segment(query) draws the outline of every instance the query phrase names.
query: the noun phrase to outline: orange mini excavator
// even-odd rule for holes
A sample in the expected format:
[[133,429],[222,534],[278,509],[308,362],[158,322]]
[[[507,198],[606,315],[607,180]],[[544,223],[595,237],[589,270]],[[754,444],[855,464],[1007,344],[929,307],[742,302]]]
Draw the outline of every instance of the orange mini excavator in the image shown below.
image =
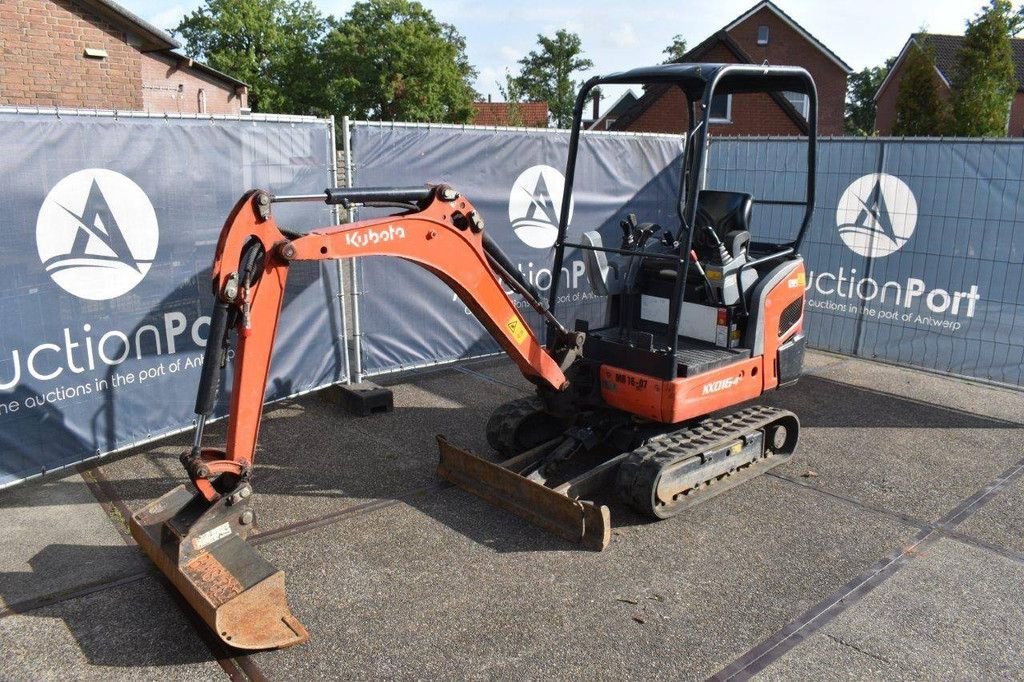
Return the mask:
[[[449,285],[535,386],[536,395],[500,406],[487,423],[487,441],[508,459],[499,464],[458,449],[439,436],[442,477],[551,531],[590,548],[603,549],[611,537],[608,508],[592,501],[599,489],[613,487],[626,502],[653,518],[664,518],[760,474],[792,455],[800,426],[794,413],[764,406],[729,409],[796,380],[802,371],[805,276],[799,249],[813,212],[816,132],[816,92],[811,76],[801,68],[727,64],[671,64],[633,70],[587,81],[577,96],[553,272],[560,272],[566,248],[581,251],[593,291],[608,298],[609,322],[595,327],[578,320],[570,331],[554,313],[559,278],[554,278],[547,303],[489,237],[472,202],[450,186],[330,190],[315,196],[273,196],[264,191],[250,191],[235,205],[220,235],[213,267],[213,310],[196,406],[197,422],[193,447],[181,458],[196,493],[181,485],[135,514],[129,525],[136,540],[225,643],[244,650],[282,647],[305,641],[308,633],[288,608],[283,575],[244,541],[253,525],[253,465],[271,353],[291,262],[390,255],[421,265]],[[599,232],[586,232],[574,242],[567,238],[567,225],[583,108],[593,87],[620,83],[679,89],[685,98],[688,131],[679,179],[678,224],[663,227],[626,217],[619,246],[605,246]],[[718,96],[762,92],[785,108],[784,92],[806,95],[807,194],[803,200],[755,200],[750,194],[704,188],[709,126]],[[398,207],[393,215],[297,234],[278,226],[271,211],[276,202],[303,200],[330,204]],[[212,411],[232,334],[236,340],[226,449],[202,447],[203,428]],[[795,239],[774,244],[751,239],[751,212],[754,203],[778,204],[796,209]],[[506,287],[519,295],[547,321],[543,343],[518,310]]]

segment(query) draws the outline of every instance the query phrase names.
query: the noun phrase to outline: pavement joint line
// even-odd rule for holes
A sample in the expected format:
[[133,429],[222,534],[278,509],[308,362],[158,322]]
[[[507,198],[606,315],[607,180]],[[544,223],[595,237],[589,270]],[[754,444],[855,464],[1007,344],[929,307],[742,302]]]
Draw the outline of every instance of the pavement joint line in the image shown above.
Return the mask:
[[808,637],[829,623],[889,578],[924,548],[937,540],[936,529],[930,528],[919,531],[909,544],[887,555],[810,609],[803,613],[769,638],[761,642],[717,673],[708,678],[709,681],[722,682],[729,680],[748,680],[787,653]]
[[819,494],[839,500],[865,510],[894,518],[921,529],[930,529],[936,527],[934,523],[893,510],[869,504],[861,500],[818,487],[774,471],[767,471],[766,475]]
[[522,387],[495,377],[482,373],[467,367],[456,367],[456,371],[464,374],[473,376],[495,384],[516,390],[524,393],[528,393]]
[[344,507],[338,510],[323,515],[273,528],[250,537],[249,541],[253,546],[286,538],[336,523],[350,516],[379,510],[402,503],[408,499],[420,495],[427,495],[437,493],[453,486],[447,482],[437,482],[416,488],[395,497],[384,499],[377,499]]
[[[253,682],[267,682],[266,677],[252,659],[246,654],[233,654],[220,640],[215,637],[206,624],[165,577],[162,583],[200,639],[232,682],[243,682],[247,679]],[[92,468],[82,467],[80,472],[90,491],[107,514],[108,518],[117,529],[127,545],[138,546],[126,525],[133,514],[103,472],[101,465]],[[108,589],[116,585],[109,584],[96,590]],[[141,576],[149,575],[148,571]]]
[[944,535],[950,538],[979,549],[995,553],[1010,560],[1020,563],[1024,563],[1024,553],[990,543],[966,533],[956,530],[951,526],[942,525],[936,522],[930,522],[899,512],[881,507],[868,504],[860,500],[814,486],[810,484],[770,470],[765,475],[781,480],[819,494],[836,499],[868,511],[891,517],[917,527],[921,530],[928,529]]
[[953,406],[941,405],[914,397],[861,385],[835,379],[831,377],[815,375],[817,380],[839,385],[852,387],[860,391],[888,398],[896,398],[903,402],[911,403],[916,406],[953,413],[979,420],[987,421],[1005,428],[1019,429],[1024,428],[1024,421],[1015,421],[974,412]]
[[13,603],[8,605],[0,610],[0,619],[15,615],[26,614],[32,611],[51,606],[70,600],[80,598],[98,592],[132,583],[147,577],[152,577],[156,574],[150,570],[143,570],[113,578],[108,577],[97,581],[65,590],[59,591]]
[[[904,565],[917,556],[927,547],[944,537],[952,537],[948,532],[970,517],[1024,475],[1024,460],[1021,460],[964,500],[936,522],[920,530],[908,544],[885,556],[859,575],[789,623],[773,635],[756,645],[720,671],[709,677],[709,681],[747,680],[783,656],[808,637],[832,621],[892,576]],[[833,496],[842,499],[839,495],[828,493]]]

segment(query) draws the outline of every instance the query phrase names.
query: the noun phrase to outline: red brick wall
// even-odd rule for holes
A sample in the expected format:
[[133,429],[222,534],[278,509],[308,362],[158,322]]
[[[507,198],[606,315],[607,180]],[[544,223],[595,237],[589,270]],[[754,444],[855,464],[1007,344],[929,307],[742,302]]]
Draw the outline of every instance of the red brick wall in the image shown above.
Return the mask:
[[[820,135],[842,135],[844,131],[845,100],[847,89],[847,75],[843,69],[768,9],[764,8],[730,31],[729,36],[758,64],[766,60],[771,64],[801,66],[810,72],[815,81],[819,101],[818,126]],[[757,45],[758,28],[763,25],[769,26],[769,43],[764,46]]]
[[[67,0],[0,0],[0,105],[25,105],[137,110],[142,106],[140,53],[126,43],[124,32]],[[84,48],[105,49],[108,56],[101,60],[83,57]]]
[[1024,137],[1024,93],[1018,92],[1015,96],[1012,104],[1008,134],[1009,137]]
[[[893,73],[892,77],[878,94],[876,104],[875,129],[879,135],[885,136],[892,135],[896,114],[896,103],[898,96],[900,84],[904,76],[904,68],[905,62],[900,62]],[[1011,107],[1008,131],[1008,137],[1024,137],[1024,93],[1016,92]],[[951,91],[936,71],[934,78],[940,97],[947,101],[951,98]]]
[[[842,135],[847,79],[846,72],[766,8],[762,9],[728,34],[757,64],[767,59],[771,64],[804,66],[814,77],[819,97],[819,135]],[[709,131],[715,135],[798,135],[799,130],[795,123],[767,93],[733,96],[731,124],[713,124]],[[672,89],[626,127],[630,130],[653,132],[683,132],[686,127],[684,98],[678,89]],[[739,61],[724,44],[720,43],[700,57],[705,62],[735,63]],[[758,27],[762,25],[769,26],[769,45],[757,46]]]
[[[905,62],[901,62],[897,67],[892,76],[878,95],[876,106],[875,129],[879,134],[884,136],[891,135],[895,121],[896,113],[896,103],[898,96],[900,84],[903,78]],[[934,78],[940,97],[948,101],[951,93],[939,74],[935,71]]]
[[[193,114],[238,114],[241,108],[247,106],[245,93],[237,94],[223,83],[219,83],[203,73],[191,68],[175,59],[164,55],[143,54],[141,62],[143,109],[151,112]],[[205,110],[200,100],[205,98]]]

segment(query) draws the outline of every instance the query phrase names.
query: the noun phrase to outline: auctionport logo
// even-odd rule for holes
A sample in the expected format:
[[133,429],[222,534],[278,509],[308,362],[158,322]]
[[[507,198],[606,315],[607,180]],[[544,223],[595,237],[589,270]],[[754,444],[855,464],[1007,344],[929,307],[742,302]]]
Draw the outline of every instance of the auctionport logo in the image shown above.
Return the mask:
[[[553,246],[557,238],[559,220],[564,190],[564,177],[558,170],[546,165],[535,165],[523,171],[514,182],[509,196],[509,220],[517,237],[528,246],[539,249],[546,249]],[[571,222],[573,211],[573,202],[570,197],[567,222]]]
[[96,168],[78,171],[63,178],[48,193],[39,211],[36,226],[37,251],[44,268],[56,284],[69,293],[86,300],[109,300],[129,292],[145,278],[155,258],[159,237],[158,223],[153,206],[144,191],[129,178],[111,170]]
[[839,201],[836,219],[840,235],[846,245],[857,254],[870,258],[886,257],[902,248],[910,239],[916,226],[918,211],[916,199],[908,186],[897,177],[882,173],[874,173],[860,177],[846,189]]

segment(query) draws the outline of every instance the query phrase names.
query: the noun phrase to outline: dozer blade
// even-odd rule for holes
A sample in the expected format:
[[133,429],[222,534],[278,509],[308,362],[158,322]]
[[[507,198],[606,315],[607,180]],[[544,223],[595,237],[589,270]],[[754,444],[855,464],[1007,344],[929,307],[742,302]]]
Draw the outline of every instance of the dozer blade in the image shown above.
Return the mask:
[[495,505],[507,510],[552,533],[590,549],[601,551],[609,544],[611,535],[610,514],[606,506],[597,506],[590,502],[572,499],[554,490],[522,476],[508,468],[485,460],[448,442],[444,437],[437,436],[441,459],[437,471],[440,476],[461,488]]
[[238,649],[255,650],[283,648],[304,642],[309,636],[302,624],[293,616],[286,599],[284,574],[256,552],[244,539],[252,520],[247,498],[222,499],[211,505],[200,496],[189,493],[185,486],[179,486],[133,515],[130,521],[131,533],[141,547],[207,624],[225,644]]

